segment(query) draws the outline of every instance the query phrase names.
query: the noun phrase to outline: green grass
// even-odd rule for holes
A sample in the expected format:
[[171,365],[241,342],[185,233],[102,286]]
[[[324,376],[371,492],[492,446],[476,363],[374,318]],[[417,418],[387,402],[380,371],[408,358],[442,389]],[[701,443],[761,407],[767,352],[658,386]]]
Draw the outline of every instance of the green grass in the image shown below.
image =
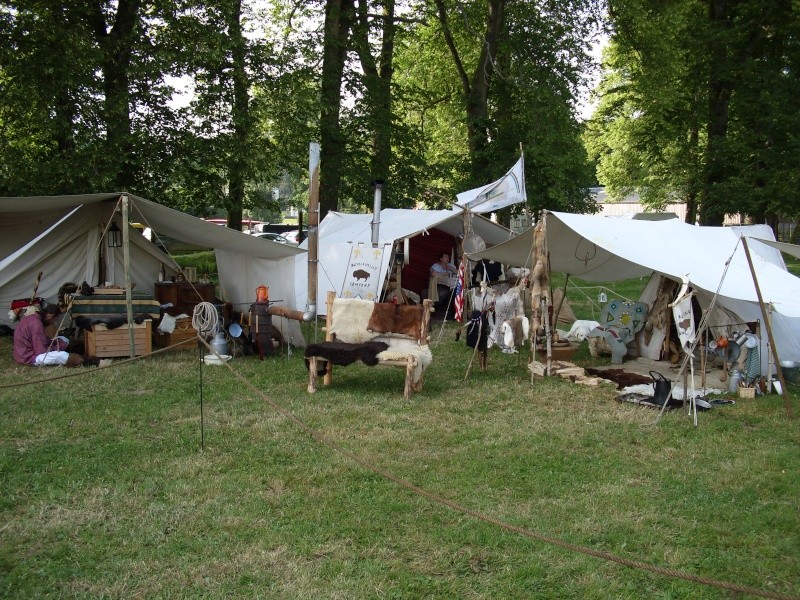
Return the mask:
[[[614,298],[620,298],[624,300],[635,301],[640,297],[642,292],[649,281],[649,277],[638,278],[598,284],[571,277],[568,282],[566,298],[578,319],[598,320],[604,306],[599,300],[599,293],[605,293],[608,301]],[[564,288],[565,276],[559,273],[553,273],[551,277],[551,286],[554,291]]]
[[[335,444],[440,496],[519,527],[628,558],[775,592],[800,594],[800,480],[797,476],[800,425],[787,417],[780,397],[768,396],[701,414],[697,429],[681,411],[668,412],[656,426],[654,411],[615,403],[612,388],[585,388],[556,379],[529,380],[524,358],[491,352],[488,372],[479,372],[476,360],[465,381],[471,350],[455,341],[451,325],[436,345],[423,392],[404,402],[402,370],[356,366],[336,369],[333,385],[309,396],[301,351],[265,359],[235,359],[230,364],[243,379],[218,366],[201,371],[206,449],[200,450],[200,372],[197,352],[164,354],[70,378],[0,392],[0,597],[60,597],[467,598],[730,598],[729,592],[629,568],[535,541],[434,503],[357,464],[315,440],[269,403],[276,402]],[[44,379],[74,371],[20,367],[10,361],[10,340],[0,337],[0,385]]]

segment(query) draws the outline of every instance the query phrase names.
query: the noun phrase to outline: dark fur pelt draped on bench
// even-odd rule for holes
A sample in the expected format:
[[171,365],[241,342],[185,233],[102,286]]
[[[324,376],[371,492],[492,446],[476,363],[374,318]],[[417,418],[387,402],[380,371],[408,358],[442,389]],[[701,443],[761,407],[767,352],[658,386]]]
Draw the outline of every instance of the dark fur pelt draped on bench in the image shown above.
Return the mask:
[[[97,317],[79,316],[75,317],[74,322],[77,327],[86,331],[91,331],[94,324],[103,324],[109,329],[115,329],[127,324],[128,320],[126,315],[117,316],[109,315]],[[133,322],[140,325],[145,320],[151,318],[146,314],[137,314],[133,316]]]
[[[374,342],[370,341],[358,344],[332,341],[315,344],[309,344],[305,351],[305,358],[314,356],[319,357],[331,362],[335,365],[346,366],[360,360],[366,365],[374,366],[379,363],[377,355],[389,348],[388,344],[381,342]],[[306,361],[307,368],[309,363]]]

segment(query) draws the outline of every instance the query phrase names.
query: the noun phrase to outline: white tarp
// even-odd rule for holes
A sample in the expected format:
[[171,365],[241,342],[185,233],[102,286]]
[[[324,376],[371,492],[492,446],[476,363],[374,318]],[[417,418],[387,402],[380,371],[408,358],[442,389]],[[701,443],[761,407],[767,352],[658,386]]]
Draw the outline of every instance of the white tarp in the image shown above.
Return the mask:
[[[677,282],[686,274],[693,286],[713,295],[719,289],[718,303],[746,321],[763,320],[754,283],[740,237],[746,235],[763,300],[773,307],[773,330],[781,360],[800,360],[800,279],[788,272],[779,251],[755,239],[774,240],[771,229],[765,225],[738,227],[703,227],[687,224],[675,219],[660,221],[633,220],[553,212],[546,215],[547,244],[552,271],[567,273],[588,281],[601,282],[648,276],[655,271]],[[530,266],[530,252],[533,242],[533,228],[506,243],[468,256],[474,260],[485,257],[516,266]],[[765,328],[761,327],[762,338],[766,338]]]
[[[122,248],[108,249],[101,237],[122,193],[107,193],[67,196],[12,198],[0,198],[0,323],[11,324],[6,312],[12,300],[30,297],[37,272],[43,272],[38,294],[51,302],[56,302],[59,287],[66,282],[97,284],[101,249],[108,269],[106,280],[119,284],[124,281]],[[129,194],[131,222],[140,222],[160,233],[179,240],[215,250],[222,298],[235,304],[235,309],[245,311],[255,299],[255,288],[261,284],[270,286],[272,297],[283,301],[288,308],[294,309],[294,260],[297,255],[305,255],[305,250],[246,235]],[[152,294],[162,263],[170,273],[174,262],[131,227],[131,259],[132,280],[136,282],[136,290]],[[272,321],[293,344],[304,344],[298,323],[276,318]]]
[[494,212],[511,205],[526,201],[526,194],[524,174],[524,155],[522,155],[512,168],[500,179],[484,186],[476,188],[457,194],[457,201],[456,208],[465,208],[474,213],[487,213]]
[[[317,303],[317,313],[325,315],[327,291],[332,290],[341,293],[351,252],[355,245],[371,249],[372,231],[371,226],[373,218],[372,214],[348,214],[337,212],[329,212],[318,226],[318,243],[319,249]],[[403,239],[426,234],[428,230],[435,228],[456,237],[464,235],[465,212],[461,209],[439,210],[384,209],[380,213],[379,246],[384,248],[379,278],[382,283],[388,274],[392,257],[391,249],[395,242]],[[506,228],[478,215],[466,215],[470,220],[470,228],[488,244],[497,244],[509,239],[512,233]],[[306,256],[296,258],[296,305],[300,308],[306,305],[308,293]],[[307,249],[308,239],[300,246]]]

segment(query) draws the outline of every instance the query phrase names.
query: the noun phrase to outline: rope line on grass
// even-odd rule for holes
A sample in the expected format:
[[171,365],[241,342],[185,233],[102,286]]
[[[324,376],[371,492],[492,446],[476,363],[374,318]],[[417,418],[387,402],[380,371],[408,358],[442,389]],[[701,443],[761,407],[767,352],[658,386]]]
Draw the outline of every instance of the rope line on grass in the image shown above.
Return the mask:
[[[631,568],[669,577],[710,586],[723,590],[776,600],[800,600],[800,596],[770,591],[708,577],[697,575],[669,567],[664,567],[619,556],[610,552],[599,550],[550,536],[516,525],[467,507],[445,497],[425,489],[349,451],[312,427],[289,410],[270,398],[248,380],[233,369],[226,361],[224,365],[246,387],[315,440],[366,469],[428,500],[502,529],[536,541]],[[88,371],[75,373],[32,382],[1,385],[0,389],[3,389],[48,382],[91,373],[104,369],[124,365],[171,349],[175,347],[197,339],[213,353],[216,354],[207,341],[199,335],[139,357],[130,358]]]
[[[640,561],[621,557],[612,553],[573,543],[506,522],[458,503],[421,487],[351,452],[338,444],[306,423],[289,410],[273,400],[244,377],[235,371],[229,363],[224,363],[233,375],[249,389],[318,442],[358,464],[364,468],[385,478],[416,494],[453,510],[530,539],[632,568],[650,572],[660,575],[702,584],[724,590],[777,600],[800,600],[800,596],[780,593],[693,574],[669,567],[663,567]],[[211,350],[210,344],[201,339],[202,343]]]

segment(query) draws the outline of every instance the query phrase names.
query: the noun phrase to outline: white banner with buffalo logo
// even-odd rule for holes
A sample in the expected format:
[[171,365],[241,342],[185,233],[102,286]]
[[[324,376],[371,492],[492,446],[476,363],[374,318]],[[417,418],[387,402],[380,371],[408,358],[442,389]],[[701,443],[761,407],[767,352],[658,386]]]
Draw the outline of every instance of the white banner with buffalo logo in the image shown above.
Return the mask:
[[380,276],[382,267],[384,250],[383,246],[375,248],[369,245],[354,244],[351,249],[349,261],[340,296],[342,298],[356,298],[377,301],[380,292],[381,282]]

